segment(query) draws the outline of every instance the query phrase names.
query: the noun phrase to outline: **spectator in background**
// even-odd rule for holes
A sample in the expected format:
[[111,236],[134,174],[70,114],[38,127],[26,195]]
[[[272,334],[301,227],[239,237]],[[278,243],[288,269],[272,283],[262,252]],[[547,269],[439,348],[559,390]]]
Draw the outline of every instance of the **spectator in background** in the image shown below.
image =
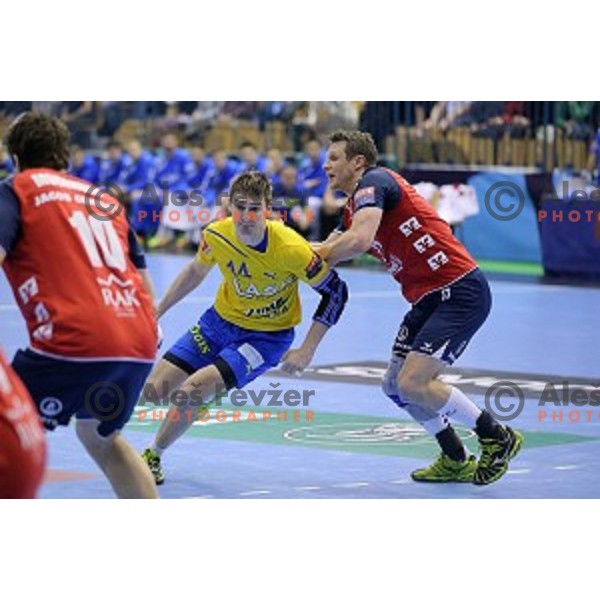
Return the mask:
[[439,101],[433,107],[430,115],[423,125],[424,129],[439,129],[445,132],[450,128],[454,127],[471,125],[473,121],[471,110],[473,102],[467,101]]
[[129,115],[131,102],[113,101],[105,101],[100,103],[101,105],[100,109],[102,113],[102,123],[98,130],[98,135],[105,137],[112,138],[119,129],[122,124]]
[[98,162],[94,156],[85,152],[80,146],[75,145],[71,147],[71,160],[70,167],[68,172],[72,175],[90,182],[96,184],[99,182],[100,171]]
[[226,122],[235,121],[258,121],[258,102],[252,101],[225,101],[222,107],[218,119]]
[[[184,232],[175,242],[175,248],[180,251],[190,250],[195,249],[199,238],[197,234],[202,225],[208,223],[207,219],[200,222],[199,218],[201,211],[212,208],[213,203],[209,203],[206,194],[210,174],[213,167],[213,160],[207,155],[203,146],[198,144],[191,148],[192,166],[189,172],[189,176],[187,180],[187,188],[194,201],[190,205],[186,212],[187,217],[186,222],[192,220],[189,227]],[[201,203],[198,203],[198,197],[202,197]]]
[[267,158],[259,153],[255,145],[252,142],[246,141],[241,144],[239,152],[241,161],[240,171],[257,171],[266,173],[268,168],[268,162]]
[[315,128],[317,123],[317,110],[315,102],[294,102],[288,108],[291,115],[291,122],[294,151],[300,152],[307,139],[313,138],[316,134]]
[[384,148],[386,137],[394,133],[394,102],[384,101],[367,101],[364,105],[360,114],[359,121],[359,129],[370,132],[374,140],[378,147]]
[[145,241],[157,232],[161,205],[149,188],[153,183],[155,176],[155,158],[150,152],[144,150],[139,140],[133,139],[127,145],[127,150],[130,160],[123,179],[122,187],[129,200],[130,218],[132,226],[138,235]]
[[322,199],[328,184],[328,180],[324,169],[325,155],[320,142],[314,138],[306,142],[305,147],[305,159],[300,163],[299,174],[300,181],[307,198],[313,197]]
[[213,154],[213,165],[207,175],[207,179],[205,193],[205,197],[207,204],[211,206],[216,204],[220,197],[229,187],[232,180],[239,171],[237,163],[229,159],[225,151],[219,150]]
[[132,159],[123,150],[121,143],[113,140],[109,144],[107,150],[107,155],[100,163],[100,170],[99,179],[101,184],[113,184],[123,189],[125,179],[132,163]]
[[189,188],[203,191],[206,186],[209,172],[213,166],[213,161],[207,154],[204,147],[200,144],[196,144],[191,149],[192,167],[190,170],[190,175],[187,181]]
[[587,141],[592,137],[593,133],[592,125],[593,121],[594,101],[561,101],[554,103],[555,117],[555,124],[564,130],[566,136],[570,139]]
[[98,121],[99,109],[97,102],[87,101],[70,101],[62,103],[62,112],[60,117],[68,126],[71,136],[72,142],[85,148],[90,148],[93,143],[95,134],[99,124]]
[[266,102],[260,102],[258,110],[259,127],[261,131],[264,131],[267,123],[274,121],[279,121],[284,122],[288,121],[291,116],[288,110],[288,103],[284,101],[268,101]]
[[10,175],[14,172],[14,166],[10,157],[6,149],[0,140],[0,180],[4,179]]
[[340,225],[346,201],[346,196],[338,192],[334,192],[328,187],[325,193],[322,204],[319,211],[318,226],[318,232],[317,239],[322,240],[327,239],[332,232],[337,229]]
[[178,137],[172,133],[166,133],[161,139],[162,151],[156,159],[155,187],[163,206],[161,215],[160,224],[156,236],[148,241],[148,249],[159,249],[167,247],[173,240],[178,231],[184,231],[191,227],[190,219],[186,213],[187,205],[183,196],[188,194],[189,189],[187,183],[193,168],[193,164],[189,152],[179,147]]
[[275,186],[280,182],[280,176],[282,169],[286,166],[286,162],[282,153],[279,149],[273,148],[267,152],[267,166],[266,173],[270,178],[272,185]]
[[287,212],[284,216],[286,224],[296,231],[305,238],[308,238],[314,220],[307,212],[307,199],[305,193],[298,180],[297,169],[292,165],[286,165],[281,170],[279,182],[273,185],[273,209]]
[[196,109],[192,112],[190,121],[186,127],[185,134],[187,139],[204,139],[207,132],[211,129],[218,118],[224,105],[224,101],[200,101],[196,103]]

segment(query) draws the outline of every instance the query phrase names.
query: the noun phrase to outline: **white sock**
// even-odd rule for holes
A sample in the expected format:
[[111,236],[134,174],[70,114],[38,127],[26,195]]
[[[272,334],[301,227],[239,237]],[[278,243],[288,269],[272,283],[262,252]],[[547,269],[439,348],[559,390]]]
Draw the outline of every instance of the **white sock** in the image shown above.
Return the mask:
[[410,404],[404,408],[411,416],[416,421],[431,435],[434,437],[448,426],[448,421],[444,416],[436,415],[434,411],[428,409],[424,409],[418,405]]
[[451,386],[451,393],[447,402],[438,412],[440,416],[449,419],[451,418],[465,425],[471,429],[475,429],[477,420],[483,411],[475,405],[465,394],[455,387]]
[[153,442],[150,448],[153,452],[154,452],[160,457],[161,457],[165,449],[162,448],[158,446],[156,442]]

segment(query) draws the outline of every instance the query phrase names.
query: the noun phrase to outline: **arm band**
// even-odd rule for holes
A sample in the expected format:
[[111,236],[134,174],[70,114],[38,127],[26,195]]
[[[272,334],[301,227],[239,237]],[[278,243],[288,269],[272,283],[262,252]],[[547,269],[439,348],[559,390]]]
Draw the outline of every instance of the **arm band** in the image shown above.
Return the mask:
[[341,316],[348,299],[348,290],[345,282],[340,279],[336,271],[332,269],[323,282],[318,286],[314,288],[322,297],[321,301],[313,316],[314,320],[328,327],[335,325]]

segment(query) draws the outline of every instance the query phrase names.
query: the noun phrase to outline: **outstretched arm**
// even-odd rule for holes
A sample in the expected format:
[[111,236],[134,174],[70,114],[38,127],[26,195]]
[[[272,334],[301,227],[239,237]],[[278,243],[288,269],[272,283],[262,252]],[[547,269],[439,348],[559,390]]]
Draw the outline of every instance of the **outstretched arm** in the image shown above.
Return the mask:
[[335,270],[331,270],[324,280],[318,285],[313,288],[321,295],[322,299],[313,317],[313,322],[301,346],[297,349],[289,350],[282,359],[282,371],[291,374],[300,374],[310,363],[319,344],[329,329],[338,322],[345,307],[348,297],[348,291],[345,282],[340,278]]
[[213,265],[201,264],[195,257],[182,271],[171,285],[165,295],[160,302],[157,311],[157,317],[160,318],[172,307],[185,297],[198,286],[206,277]]
[[346,231],[332,239],[328,238],[328,240],[319,247],[315,247],[315,251],[332,266],[342,261],[347,260],[357,255],[367,251],[371,247],[382,219],[383,211],[377,207],[365,207],[356,213],[353,219],[352,226]]

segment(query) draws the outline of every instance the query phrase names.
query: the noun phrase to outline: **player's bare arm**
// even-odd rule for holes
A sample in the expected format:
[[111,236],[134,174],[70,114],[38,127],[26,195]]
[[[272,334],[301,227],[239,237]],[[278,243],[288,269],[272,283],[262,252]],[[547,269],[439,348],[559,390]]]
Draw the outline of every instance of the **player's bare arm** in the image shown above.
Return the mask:
[[331,241],[327,240],[321,247],[315,249],[323,259],[333,266],[342,261],[347,260],[361,253],[368,251],[374,240],[382,218],[383,213],[382,209],[375,207],[366,207],[357,212],[354,217],[351,227]]
[[2,267],[2,265],[6,257],[6,252],[2,246],[0,246],[0,267]]
[[348,297],[348,292],[346,284],[338,275],[335,270],[331,270],[325,279],[318,285],[312,288],[321,295],[321,301],[314,314],[312,324],[303,342],[299,348],[290,350],[282,357],[282,370],[290,374],[300,374],[311,362],[317,348],[329,329],[338,322],[345,307]]
[[160,318],[171,308],[199,286],[208,274],[213,265],[205,265],[200,263],[194,258],[182,271],[171,285],[165,295],[160,302],[157,311],[157,317]]

